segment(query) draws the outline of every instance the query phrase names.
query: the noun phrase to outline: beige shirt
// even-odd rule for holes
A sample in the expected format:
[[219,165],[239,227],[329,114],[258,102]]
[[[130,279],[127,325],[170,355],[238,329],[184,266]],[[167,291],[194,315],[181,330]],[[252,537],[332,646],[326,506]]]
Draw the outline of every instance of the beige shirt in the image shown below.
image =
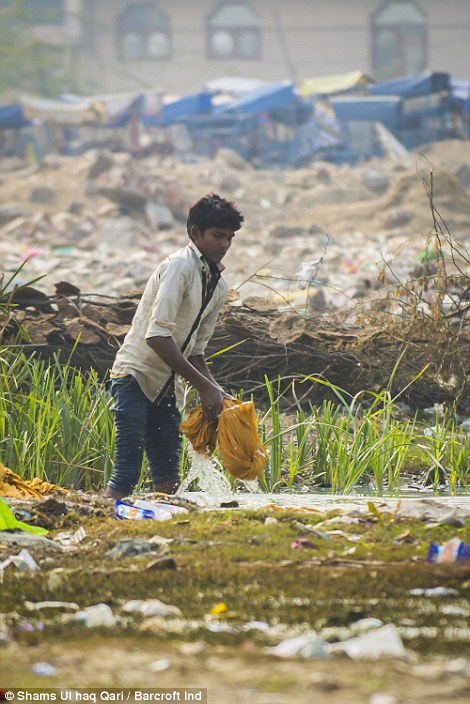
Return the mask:
[[[199,313],[202,302],[202,287],[203,271],[208,279],[210,275],[209,265],[191,240],[188,245],[166,258],[153,273],[147,284],[133,319],[132,324],[116,357],[111,372],[112,377],[130,374],[135,377],[145,395],[153,402],[171,375],[172,371],[146,342],[149,338],[157,336],[172,337],[177,346],[181,349]],[[198,327],[194,332],[184,352],[186,359],[191,355],[202,355],[211,337],[227,291],[227,283],[220,277],[211,299],[205,309]]]

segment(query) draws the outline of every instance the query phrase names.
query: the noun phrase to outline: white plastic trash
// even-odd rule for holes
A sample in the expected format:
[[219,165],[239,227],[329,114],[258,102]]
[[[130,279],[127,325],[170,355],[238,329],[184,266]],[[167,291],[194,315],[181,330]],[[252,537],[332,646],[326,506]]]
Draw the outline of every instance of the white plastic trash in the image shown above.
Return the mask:
[[91,628],[100,627],[112,627],[116,624],[116,619],[110,607],[104,603],[101,603],[84,608],[81,612],[75,613],[74,620],[84,621],[87,627]]
[[397,628],[393,624],[389,624],[382,627],[353,638],[341,643],[330,646],[332,652],[338,651],[345,652],[348,656],[354,660],[363,658],[368,659],[377,659],[383,657],[395,657],[402,658],[406,656],[406,651]]
[[154,520],[169,520],[173,515],[180,514],[187,514],[188,510],[183,507],[159,502],[153,502],[140,499],[136,499],[133,503],[136,507],[152,511],[154,515]]

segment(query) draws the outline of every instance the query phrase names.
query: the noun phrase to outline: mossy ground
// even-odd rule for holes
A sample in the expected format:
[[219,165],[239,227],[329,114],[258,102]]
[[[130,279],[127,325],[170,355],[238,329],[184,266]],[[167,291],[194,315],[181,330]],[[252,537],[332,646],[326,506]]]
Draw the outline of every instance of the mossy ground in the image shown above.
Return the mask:
[[[15,642],[2,646],[4,664],[10,662],[12,679],[32,679],[28,665],[33,652],[42,652],[40,660],[50,659],[61,642],[65,649],[85,653],[106,644],[155,652],[162,649],[175,654],[182,642],[202,641],[210,648],[221,649],[243,658],[244,647],[250,650],[250,658],[267,659],[261,648],[274,640],[260,631],[244,631],[236,627],[254,620],[312,629],[334,640],[361,618],[374,617],[402,628],[404,645],[420,657],[458,657],[469,650],[468,616],[470,593],[470,561],[440,565],[427,564],[426,557],[430,541],[442,544],[454,536],[470,543],[470,520],[462,527],[430,526],[420,521],[395,521],[391,516],[363,515],[357,523],[320,526],[320,531],[339,529],[344,533],[321,538],[310,531],[318,524],[336,514],[276,509],[193,511],[164,522],[114,520],[111,507],[101,515],[86,516],[73,510],[53,520],[50,538],[62,530],[72,531],[83,524],[87,538],[72,552],[57,553],[31,549],[42,570],[29,573],[6,569],[0,597],[1,609],[12,631]],[[117,614],[125,600],[157,598],[180,609],[190,626],[181,633],[163,630],[140,632],[141,619],[128,619],[126,624],[91,634],[82,623],[66,624],[41,612],[31,614],[24,602],[54,600],[78,603],[80,608],[105,601]],[[123,538],[147,539],[157,534],[172,540],[168,553],[174,558],[175,568],[155,568],[156,553],[112,559],[105,554]],[[274,665],[272,672],[264,671],[262,689],[281,692],[292,685],[282,666]],[[440,598],[410,596],[410,589],[440,587],[455,589],[455,594]],[[210,610],[222,601],[228,610],[217,616],[209,615]],[[214,623],[235,626],[232,633],[207,627]],[[22,664],[9,657],[18,647],[26,655]],[[295,550],[291,543],[304,537],[308,545]],[[17,551],[0,545],[0,559]],[[42,618],[46,625],[42,631],[35,630],[34,623]],[[82,686],[96,682],[96,671]],[[266,517],[275,517],[278,522],[265,524]],[[25,623],[34,625],[25,631]]]

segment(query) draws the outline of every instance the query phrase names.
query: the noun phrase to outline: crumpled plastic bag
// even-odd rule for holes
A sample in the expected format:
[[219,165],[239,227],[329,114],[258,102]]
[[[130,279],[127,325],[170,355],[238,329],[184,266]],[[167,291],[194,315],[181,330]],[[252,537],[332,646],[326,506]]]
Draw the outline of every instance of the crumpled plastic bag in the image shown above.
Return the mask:
[[10,508],[4,500],[0,497],[0,531],[9,530],[23,530],[36,535],[44,535],[48,533],[48,530],[42,527],[29,525],[17,519]]
[[217,421],[205,421],[201,405],[197,406],[191,410],[188,416],[180,425],[180,429],[188,439],[197,453],[210,456],[218,445],[221,459],[224,466],[231,475],[239,479],[249,481],[258,478],[263,471],[266,463],[266,450],[260,439],[257,431],[255,409],[252,401],[244,402],[234,399],[224,399],[222,411]]
[[46,494],[58,491],[66,493],[67,490],[59,486],[43,481],[37,477],[31,480],[24,480],[18,475],[6,467],[0,461],[0,496],[4,496],[12,498],[41,498]]

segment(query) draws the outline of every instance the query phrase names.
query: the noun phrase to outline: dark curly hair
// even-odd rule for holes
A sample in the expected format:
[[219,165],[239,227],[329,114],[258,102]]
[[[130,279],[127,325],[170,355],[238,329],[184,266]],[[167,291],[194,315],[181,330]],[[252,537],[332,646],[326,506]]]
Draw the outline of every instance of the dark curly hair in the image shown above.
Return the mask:
[[188,234],[191,238],[191,226],[196,225],[201,233],[211,227],[217,227],[223,229],[229,229],[235,231],[239,230],[244,220],[243,216],[238,210],[233,203],[228,201],[213,192],[204,196],[191,206],[188,216],[187,223],[187,228]]

